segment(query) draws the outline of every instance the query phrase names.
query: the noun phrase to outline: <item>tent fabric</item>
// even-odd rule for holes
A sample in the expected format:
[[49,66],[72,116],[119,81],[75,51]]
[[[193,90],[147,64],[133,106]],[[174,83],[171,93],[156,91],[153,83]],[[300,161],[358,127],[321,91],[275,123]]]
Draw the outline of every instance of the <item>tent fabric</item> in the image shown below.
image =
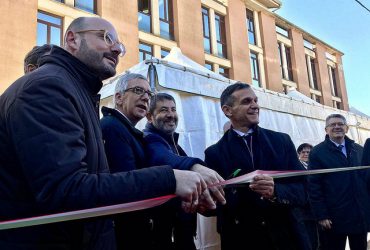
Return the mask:
[[[147,77],[148,63],[152,63],[156,66],[159,82],[157,90],[173,95],[176,101],[179,120],[177,132],[181,135],[179,141],[188,155],[204,159],[204,150],[209,146],[217,142],[223,134],[223,126],[228,120],[221,111],[219,97],[224,89],[233,81],[218,75],[185,57],[179,50],[172,50],[165,60],[155,59],[144,61],[130,68],[127,72],[139,73]],[[315,145],[324,140],[325,132],[325,118],[331,113],[339,113],[345,116],[349,125],[348,136],[362,145],[370,135],[370,119],[347,112],[322,105],[314,102],[299,92],[289,96],[271,91],[252,87],[259,99],[260,108],[260,125],[265,128],[286,133],[290,135],[296,147],[305,142]],[[219,238],[216,232],[215,219],[198,216],[198,234],[196,242],[198,249],[211,250],[220,248]],[[105,84],[101,91],[102,99],[101,104],[113,107],[112,97],[115,85],[120,75]],[[142,129],[147,121],[144,119],[137,124],[137,128]]]

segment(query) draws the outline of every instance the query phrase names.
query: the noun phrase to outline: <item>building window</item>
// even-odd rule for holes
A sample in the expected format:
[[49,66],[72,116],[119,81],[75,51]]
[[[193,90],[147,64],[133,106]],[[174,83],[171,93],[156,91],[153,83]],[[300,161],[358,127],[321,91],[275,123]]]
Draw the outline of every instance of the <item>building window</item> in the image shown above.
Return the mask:
[[84,10],[91,13],[96,13],[96,5],[95,0],[75,0],[74,2],[74,6],[77,8]]
[[252,78],[252,83],[254,86],[261,87],[260,73],[258,59],[258,54],[251,52],[250,55],[251,72]]
[[210,54],[211,52],[211,47],[210,30],[210,25],[209,14],[209,10],[206,8],[202,7],[202,14],[203,26],[204,48],[205,52]]
[[286,29],[280,26],[276,25],[276,32],[286,37],[289,37],[289,31]]
[[310,87],[313,89],[318,90],[317,77],[316,70],[315,59],[307,55],[306,56],[306,64],[308,76]]
[[293,81],[292,63],[291,58],[291,48],[286,46],[284,43],[278,43],[278,49],[280,62],[282,78],[286,80]]
[[337,83],[336,77],[335,68],[334,68],[330,66],[328,66],[329,79],[330,81],[332,93],[333,96],[339,96],[338,88]]
[[304,39],[304,47],[310,50],[314,50],[314,45],[310,42],[308,40]]
[[246,23],[247,21],[248,36],[248,40],[250,44],[256,45],[256,36],[255,31],[254,18],[253,11],[246,9],[246,14],[247,18]]
[[337,109],[340,109],[340,102],[338,102],[334,100],[332,101],[333,103],[333,107]]
[[218,14],[215,14],[215,24],[216,36],[217,46],[218,56],[225,58],[227,58],[226,43],[225,21],[225,17]]
[[174,24],[173,26],[172,0],[160,0],[158,1],[159,5],[159,10],[160,30],[160,36],[167,39],[173,40],[174,38],[173,34],[174,34],[173,30]]
[[151,45],[144,43],[140,42],[139,45],[139,61],[141,62],[147,59],[151,59],[153,55],[153,50],[152,45]]
[[56,45],[61,46],[62,36],[62,28],[63,24],[62,22],[62,18],[42,11],[38,11],[37,20],[37,45],[52,44]]
[[291,58],[291,49],[290,47],[286,47],[285,49],[286,55],[287,66],[288,74],[286,79],[292,81],[293,81],[292,63]]
[[151,11],[150,0],[139,0],[138,3],[138,18],[139,30],[150,33],[152,32],[151,25]]
[[311,99],[317,102],[317,103],[321,103],[321,99],[319,95],[314,95],[316,94],[311,93]]
[[208,70],[213,71],[213,64],[208,62],[206,62],[204,66],[208,69]]
[[161,48],[161,58],[163,58],[167,56],[170,52],[169,50]]
[[227,78],[229,78],[229,69],[224,67],[221,67],[220,65],[219,70],[219,74]]

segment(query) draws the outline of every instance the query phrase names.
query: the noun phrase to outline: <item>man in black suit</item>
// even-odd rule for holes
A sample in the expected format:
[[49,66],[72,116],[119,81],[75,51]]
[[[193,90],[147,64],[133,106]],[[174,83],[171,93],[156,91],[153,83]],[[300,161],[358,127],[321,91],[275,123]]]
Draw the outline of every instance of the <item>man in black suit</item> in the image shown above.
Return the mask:
[[[304,205],[306,199],[302,184],[293,179],[280,180],[275,182],[271,177],[264,175],[257,175],[249,186],[229,187],[225,188],[226,205],[220,205],[217,209],[217,217],[218,231],[221,237],[221,250],[252,249],[264,250],[277,249],[299,249],[297,237],[294,232],[291,220],[291,207],[295,205]],[[206,149],[205,154],[205,159],[207,166],[215,170],[225,179],[231,177],[237,169],[241,169],[240,175],[259,169],[264,170],[297,170],[302,169],[296,153],[294,145],[288,135],[258,127],[259,119],[259,110],[258,99],[253,90],[246,84],[239,82],[227,87],[221,95],[221,109],[231,122],[231,127],[217,143]]]
[[[322,229],[320,233],[320,241],[321,249],[330,250],[344,250],[346,245],[346,239],[348,239],[351,250],[366,250],[366,243],[367,233],[370,223],[369,208],[369,193],[368,184],[370,180],[368,178],[369,170],[366,169],[362,170],[342,172],[321,175],[314,175],[309,177],[309,196],[312,206],[313,213]],[[325,140],[313,148],[310,154],[309,161],[309,169],[323,169],[347,167],[353,167],[361,165],[361,161],[363,148],[345,135],[349,130],[345,117],[340,114],[331,114],[326,119],[326,124],[325,129],[326,133]]]
[[365,143],[364,146],[363,152],[362,165],[368,165],[366,166],[370,165],[370,138],[368,138]]

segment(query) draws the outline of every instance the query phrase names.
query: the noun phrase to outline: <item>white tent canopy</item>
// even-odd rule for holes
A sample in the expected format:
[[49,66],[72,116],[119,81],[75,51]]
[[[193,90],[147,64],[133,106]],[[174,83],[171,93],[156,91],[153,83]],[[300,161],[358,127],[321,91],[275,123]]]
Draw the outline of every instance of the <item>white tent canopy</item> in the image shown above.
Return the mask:
[[[155,86],[159,90],[173,95],[176,101],[179,118],[179,123],[177,131],[181,134],[180,143],[189,155],[204,159],[204,150],[219,140],[223,133],[223,126],[228,120],[221,111],[219,98],[223,90],[233,81],[212,72],[183,55],[178,48],[170,50],[172,51],[163,60],[154,58],[138,64],[129,69],[128,72],[137,73],[147,76],[148,63],[153,63],[157,68],[159,86]],[[339,113],[345,116],[350,126],[348,136],[362,144],[370,137],[370,119],[319,104],[310,99],[297,91],[291,92],[291,96],[253,87],[258,97],[261,108],[260,113],[260,125],[265,128],[286,133],[290,135],[297,148],[303,141],[314,145],[323,140],[325,135],[325,118],[331,113]],[[198,249],[219,249],[219,241],[214,224],[207,220],[214,222],[214,219],[199,217],[198,222],[198,238],[197,243]],[[120,74],[105,84],[101,91],[103,105],[113,106],[112,97],[115,85],[120,77]],[[146,121],[142,121],[136,126],[140,129],[144,127]]]

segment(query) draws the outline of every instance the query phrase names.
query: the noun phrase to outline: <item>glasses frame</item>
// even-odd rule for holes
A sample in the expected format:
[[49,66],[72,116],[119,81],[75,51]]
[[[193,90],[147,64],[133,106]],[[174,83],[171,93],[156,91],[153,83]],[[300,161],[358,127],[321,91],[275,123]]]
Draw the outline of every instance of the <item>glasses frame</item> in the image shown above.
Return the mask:
[[104,40],[107,46],[111,47],[115,45],[116,44],[118,44],[119,47],[121,52],[120,52],[119,56],[123,57],[126,52],[126,49],[123,43],[118,40],[118,38],[115,42],[111,34],[108,30],[102,29],[89,29],[87,30],[76,31],[75,33],[95,32],[104,32]]
[[[138,86],[134,87],[133,87],[125,89],[123,93],[128,92],[126,91],[130,91],[136,94],[137,95],[142,96],[146,93],[150,99],[151,98],[155,95],[155,92],[149,91],[151,90],[146,90]],[[138,93],[141,92],[143,93]]]

